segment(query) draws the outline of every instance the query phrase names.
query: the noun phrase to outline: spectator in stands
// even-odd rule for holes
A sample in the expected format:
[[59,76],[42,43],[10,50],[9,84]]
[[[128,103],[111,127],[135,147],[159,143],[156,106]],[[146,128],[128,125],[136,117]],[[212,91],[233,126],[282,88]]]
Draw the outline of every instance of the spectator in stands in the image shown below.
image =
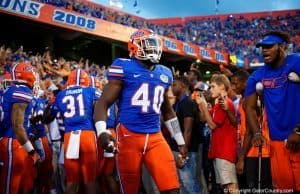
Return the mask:
[[196,85],[197,83],[198,85],[200,81],[201,83],[202,77],[201,72],[197,69],[193,67],[188,71],[188,75],[187,76],[190,83],[192,83],[193,87],[197,86]]
[[[198,149],[197,162],[197,175],[200,185],[201,185],[202,193],[207,193],[207,186],[204,175],[203,168],[203,158],[207,158],[205,154],[205,156],[202,155],[204,154],[203,150],[208,150],[208,147],[203,147],[205,146],[209,146],[209,144],[203,144],[204,136],[205,121],[200,124],[198,124],[198,130],[199,139],[198,143],[199,143]],[[186,76],[189,82],[189,92],[191,95],[191,97],[194,101],[198,92],[199,88],[204,87],[203,90],[208,89],[208,85],[204,84],[202,81],[202,76],[200,70],[199,71],[196,63],[192,63],[188,72],[187,76]]]
[[[160,132],[160,113],[161,109],[168,128],[173,135],[178,145],[179,152],[182,154],[182,158],[186,160],[186,149],[185,144],[176,115],[171,106],[168,100],[167,91],[173,80],[171,71],[167,68],[157,64],[160,59],[162,51],[161,39],[151,31],[145,29],[141,29],[133,33],[130,38],[128,45],[131,59],[116,59],[110,67],[108,76],[109,81],[95,107],[95,124],[98,136],[100,137],[103,148],[108,151],[113,151],[113,147],[108,144],[114,139],[106,130],[107,109],[115,100],[119,99],[118,108],[118,122],[120,123],[117,129],[118,143],[118,164],[120,175],[121,189],[124,193],[137,194],[140,181],[142,162],[146,166],[161,192],[168,193],[179,193],[179,184],[173,155],[168,145]],[[141,45],[149,45],[145,47]]]
[[[188,153],[189,159],[184,166],[176,166],[180,169],[178,169],[179,180],[181,185],[180,189],[181,193],[201,193],[199,182],[197,175],[197,158],[198,148],[201,136],[200,122],[199,111],[196,103],[192,99],[189,93],[189,86],[190,84],[186,77],[179,77],[174,80],[172,85],[172,89],[173,93],[176,98],[176,102],[173,106],[179,121],[180,127],[182,131],[184,139],[188,148]],[[177,147],[176,141],[172,140],[171,143],[171,148],[176,158],[180,157]]]
[[[212,192],[217,194],[217,186],[215,183],[215,178],[213,165],[212,160],[208,158],[208,154],[210,145],[210,139],[211,133],[207,123],[206,124],[203,112],[200,112],[200,117],[201,123],[200,127],[201,133],[201,140],[199,146],[198,157],[197,161],[198,167],[198,176],[200,180],[200,184],[202,188],[202,194],[206,193],[210,190],[212,190]],[[195,98],[197,95],[203,96],[208,102],[209,92],[209,85],[205,83],[201,83],[198,88],[195,88],[193,93],[194,93]],[[209,106],[208,109],[210,109]]]
[[271,167],[273,186],[277,189],[289,189],[300,192],[300,161],[299,142],[300,136],[296,126],[300,121],[300,111],[295,111],[295,107],[300,107],[300,84],[296,81],[299,80],[300,70],[299,64],[300,60],[299,55],[295,54],[286,55],[287,46],[290,40],[290,36],[286,33],[281,31],[272,31],[263,35],[263,39],[256,45],[262,48],[262,53],[265,65],[253,73],[248,80],[245,94],[246,104],[246,116],[250,129],[253,134],[253,146],[262,146],[266,141],[266,137],[260,132],[259,122],[256,110],[257,98],[261,99],[265,109],[270,135]]
[[215,104],[210,113],[207,108],[207,104],[204,98],[200,96],[196,96],[196,101],[199,105],[200,109],[204,114],[207,123],[212,132],[212,136],[210,148],[209,153],[210,158],[214,159],[214,165],[216,178],[216,182],[222,185],[226,192],[233,193],[238,193],[238,188],[235,165],[236,158],[237,152],[237,134],[235,124],[236,124],[236,120],[234,112],[234,106],[231,100],[227,96],[227,92],[230,86],[230,82],[226,76],[221,74],[215,74],[211,79],[211,92],[212,96],[215,100]]
[[189,90],[192,95],[192,98],[195,99],[195,94],[194,89],[199,87],[199,86],[202,82],[202,77],[201,72],[192,65],[190,69],[187,74],[187,79],[189,80],[190,84]]

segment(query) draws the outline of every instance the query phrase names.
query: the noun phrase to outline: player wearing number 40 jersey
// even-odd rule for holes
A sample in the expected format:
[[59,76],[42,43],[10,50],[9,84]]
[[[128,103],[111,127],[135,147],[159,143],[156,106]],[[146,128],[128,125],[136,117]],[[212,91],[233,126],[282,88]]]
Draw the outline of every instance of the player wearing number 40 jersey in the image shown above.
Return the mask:
[[127,194],[134,194],[138,193],[141,174],[141,166],[143,162],[154,179],[160,191],[164,193],[179,193],[179,184],[173,155],[160,130],[160,118],[161,110],[167,126],[179,146],[179,150],[184,157],[186,157],[186,149],[184,140],[179,127],[178,120],[168,100],[167,91],[173,80],[171,72],[168,68],[157,64],[160,59],[162,51],[162,43],[158,36],[149,30],[141,29],[132,34],[128,46],[131,59],[116,59],[110,67],[108,71],[108,77],[109,81],[95,107],[95,124],[98,136],[100,136],[102,147],[108,151],[113,150],[109,143],[113,138],[106,129],[107,111],[111,104],[118,99],[118,120],[117,135],[118,145],[117,166],[120,174],[121,192]]
[[64,141],[65,143],[65,154],[64,167],[65,165],[67,184],[66,193],[74,194],[78,192],[79,183],[83,182],[85,187],[84,189],[86,194],[96,193],[95,181],[96,177],[97,150],[96,145],[96,138],[93,121],[93,113],[94,101],[99,98],[100,94],[95,88],[89,87],[90,83],[90,79],[87,73],[82,70],[73,70],[68,78],[67,85],[68,86],[66,90],[60,92],[57,96],[53,105],[52,112],[55,116],[59,112],[64,121],[65,127]]

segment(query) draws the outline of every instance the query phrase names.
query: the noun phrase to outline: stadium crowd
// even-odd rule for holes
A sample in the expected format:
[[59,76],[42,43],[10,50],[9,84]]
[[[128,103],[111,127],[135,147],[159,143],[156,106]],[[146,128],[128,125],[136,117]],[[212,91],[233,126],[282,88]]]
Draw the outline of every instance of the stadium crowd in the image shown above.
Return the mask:
[[184,19],[187,21],[183,24],[155,24],[150,22],[145,19],[128,14],[116,11],[100,5],[94,4],[90,4],[86,2],[61,0],[48,1],[40,0],[40,2],[71,10],[90,16],[99,18],[108,21],[136,28],[138,29],[143,28],[151,29],[158,34],[164,36],[169,37],[186,42],[191,43],[224,52],[244,58],[247,57],[250,62],[255,61],[253,62],[261,61],[260,54],[260,50],[255,47],[255,43],[259,40],[264,33],[271,30],[279,30],[291,32],[292,39],[289,48],[290,52],[298,52],[300,49],[299,44],[300,46],[299,38],[300,14],[293,16],[288,14],[275,17],[271,14],[267,17],[259,17],[250,19],[242,16],[236,16],[230,15],[225,19],[221,19],[217,16],[212,16],[211,18],[189,19]]

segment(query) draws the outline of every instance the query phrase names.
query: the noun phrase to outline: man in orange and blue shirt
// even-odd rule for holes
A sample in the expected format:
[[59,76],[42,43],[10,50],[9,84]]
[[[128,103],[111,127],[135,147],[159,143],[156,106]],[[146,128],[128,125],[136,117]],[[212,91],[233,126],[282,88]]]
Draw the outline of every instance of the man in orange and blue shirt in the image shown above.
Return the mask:
[[264,136],[259,130],[259,124],[256,112],[256,103],[258,96],[256,92],[256,84],[260,82],[263,86],[262,97],[267,117],[267,122],[269,127],[270,139],[271,167],[273,186],[277,189],[288,189],[291,191],[300,191],[300,152],[296,149],[299,145],[299,134],[295,129],[300,120],[300,111],[295,111],[295,107],[300,107],[300,84],[295,82],[292,75],[300,75],[300,58],[299,54],[286,54],[287,45],[290,38],[288,34],[278,31],[273,31],[264,35],[264,37],[257,45],[257,47],[262,47],[262,53],[265,65],[253,73],[248,80],[245,94],[246,100],[246,115],[249,126],[254,135],[252,143],[256,146],[261,146],[266,140]]

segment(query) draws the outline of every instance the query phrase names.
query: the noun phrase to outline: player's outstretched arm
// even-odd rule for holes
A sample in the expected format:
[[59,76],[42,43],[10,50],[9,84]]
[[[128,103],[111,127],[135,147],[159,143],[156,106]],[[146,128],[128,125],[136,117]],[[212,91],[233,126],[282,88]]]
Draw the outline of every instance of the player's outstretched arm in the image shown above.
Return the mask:
[[168,129],[170,133],[174,138],[178,146],[179,151],[183,158],[184,160],[187,156],[187,150],[184,139],[182,134],[177,116],[172,107],[167,94],[168,92],[166,91],[164,95],[164,101],[161,108],[163,119],[164,117],[165,124]]
[[97,137],[100,137],[101,145],[106,151],[111,152],[113,151],[113,146],[108,146],[111,145],[111,141],[115,141],[113,137],[111,135],[109,131],[106,126],[107,114],[108,109],[113,103],[113,102],[117,100],[119,96],[122,89],[122,81],[118,80],[110,80],[106,86],[105,86],[102,94],[98,101],[95,103],[94,110],[94,119],[96,131],[97,133]]

